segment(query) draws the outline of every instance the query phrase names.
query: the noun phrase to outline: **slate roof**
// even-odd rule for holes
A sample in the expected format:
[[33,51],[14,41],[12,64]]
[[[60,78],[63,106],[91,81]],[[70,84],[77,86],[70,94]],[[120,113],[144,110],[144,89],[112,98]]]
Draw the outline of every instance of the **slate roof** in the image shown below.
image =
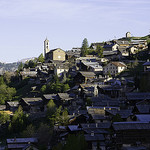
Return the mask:
[[102,115],[96,114],[91,114],[92,118],[95,120],[106,120],[107,117]]
[[110,44],[107,43],[103,45],[105,46],[102,48],[110,48],[114,46],[116,44],[114,43],[108,43]]
[[113,115],[119,114],[121,117],[122,118],[128,118],[131,114],[132,116],[132,110],[123,110],[114,109],[110,110],[107,110],[105,111]]
[[104,107],[118,107],[119,105],[119,101],[117,100],[111,99],[109,96],[103,95],[102,94],[97,97],[93,97],[91,98],[92,104],[95,108],[95,106]]
[[133,93],[126,93],[126,96],[128,100],[140,100],[149,99],[150,101],[150,92],[144,93],[145,92],[139,93],[135,93],[131,92]]
[[1,111],[6,109],[6,105],[0,105],[0,111]]
[[124,45],[129,45],[130,44],[129,41],[126,41],[118,40],[115,42],[119,45],[126,44]]
[[150,105],[136,105],[136,106],[138,110],[141,114],[145,114],[150,113]]
[[93,72],[82,71],[78,72],[82,74],[82,76],[89,78],[93,78],[97,75]]
[[127,67],[126,64],[125,64],[122,62],[111,62],[112,64],[118,67]]
[[139,115],[135,115],[138,121],[145,122],[150,122],[150,114],[137,114]]
[[11,107],[18,107],[19,103],[18,101],[9,101],[11,102],[7,101],[7,104]]
[[104,45],[104,43],[100,43],[98,42],[96,43],[91,43],[91,46],[96,46],[100,45],[102,48]]
[[80,131],[82,129],[77,126],[79,125],[68,125],[69,130],[72,131]]
[[109,132],[104,129],[94,128],[96,129],[92,128],[91,129],[89,128],[87,129],[83,129],[85,133],[90,134],[92,131],[96,134],[108,134]]
[[7,143],[11,144],[16,143],[28,143],[29,142],[34,143],[38,141],[37,138],[14,138],[16,139],[12,138],[14,139],[7,139]]
[[39,98],[22,98],[22,99],[27,105],[36,106],[34,105],[39,105],[43,102],[42,98],[38,97]]
[[57,94],[44,94],[43,97],[48,100],[55,99]]
[[95,128],[100,129],[109,129],[111,127],[111,123],[109,122],[103,122],[99,123],[91,123],[81,124],[81,128],[84,129],[97,129]]
[[72,98],[70,98],[68,93],[59,93],[57,94],[60,99],[65,100],[70,99]]
[[148,61],[144,63],[143,66],[150,66],[150,61]]
[[51,50],[47,53],[52,52],[57,50],[61,50],[65,52],[65,51],[60,48],[56,48]]
[[121,149],[124,150],[148,150],[146,147],[142,146],[137,146],[139,147],[133,146],[129,147],[125,147]]
[[121,130],[148,130],[146,129],[150,130],[150,123],[140,122],[135,121],[133,122],[114,122],[113,125],[114,130],[118,131]]
[[117,85],[98,85],[98,87],[104,90],[120,90],[121,88],[121,86],[120,86],[116,84]]
[[114,55],[118,54],[118,51],[103,51],[103,55],[105,56]]

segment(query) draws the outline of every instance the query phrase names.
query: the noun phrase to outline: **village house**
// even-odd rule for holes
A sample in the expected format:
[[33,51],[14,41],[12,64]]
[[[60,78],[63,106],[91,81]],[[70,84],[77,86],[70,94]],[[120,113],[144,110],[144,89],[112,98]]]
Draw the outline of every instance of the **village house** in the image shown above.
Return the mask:
[[43,103],[43,102],[42,98],[38,97],[34,98],[35,97],[31,98],[22,98],[19,103],[20,103],[20,104],[22,107],[24,111],[32,113],[40,112],[44,110]]
[[98,72],[96,73],[100,72],[99,73],[103,71],[103,69],[101,65],[97,62],[92,62],[82,61],[81,66],[81,68],[80,69],[84,71]]
[[27,69],[24,68],[24,70],[20,72],[20,74],[22,78],[23,79],[27,77],[31,77],[29,78],[34,79],[37,77],[37,70],[35,68],[31,68]]
[[148,60],[146,60],[148,61],[143,64],[144,68],[144,72],[150,72],[150,61]]
[[79,93],[82,98],[84,98],[98,96],[98,93],[97,84],[80,84],[78,90],[81,92]]
[[17,101],[6,101],[5,106],[6,104],[6,110],[10,110],[10,111],[14,112],[18,109],[19,105],[19,102]]
[[86,57],[82,57],[76,58],[76,63],[78,67],[79,63],[80,65],[82,61],[91,62],[97,62],[95,61],[99,60],[99,58],[94,56],[90,56]]
[[95,73],[93,72],[83,71],[79,71],[75,77],[74,76],[74,80],[79,84],[80,83],[86,83],[91,82],[95,79],[97,78]]
[[115,43],[122,47],[128,47],[130,45],[129,41],[125,40],[116,40]]
[[63,74],[68,72],[69,71],[69,67],[68,64],[59,64],[61,65],[56,65],[54,68],[54,74],[58,76],[59,77],[63,75]]
[[126,102],[131,106],[135,106],[135,104],[140,104],[140,102],[143,103],[145,99],[146,100],[150,100],[150,94],[148,91],[147,93],[141,92],[135,92],[137,93],[129,92],[131,93],[126,93]]
[[109,110],[106,110],[106,116],[109,116],[111,121],[112,119],[115,115],[119,114],[119,115],[123,121],[127,121],[128,119],[129,118],[133,115],[132,110],[133,109],[120,109],[122,110],[118,109],[113,109]]
[[120,101],[117,99],[113,99],[106,95],[100,94],[96,97],[92,97],[91,100],[91,102],[93,107],[117,107],[118,109]]
[[[150,114],[150,98],[145,98],[145,100],[143,100],[139,102],[138,101],[134,107],[133,112],[135,114]],[[143,98],[143,99],[144,99],[144,98]]]
[[39,150],[32,144],[37,144],[38,141],[37,138],[32,138],[34,137],[30,138],[17,138],[7,139],[6,143],[7,141],[7,146],[8,150],[31,150],[27,148],[29,148],[29,147],[33,150]]
[[107,42],[105,43],[103,49],[104,47],[104,51],[117,51],[118,49],[118,47],[119,45],[113,42]]
[[94,49],[95,51],[98,45],[99,46],[103,47],[104,46],[104,42],[100,43],[91,43],[91,44],[90,48]]
[[131,45],[132,45],[138,49],[138,50],[142,50],[147,48],[147,41],[145,40],[131,40]]
[[104,65],[103,72],[106,76],[107,75],[110,73],[111,75],[115,75],[122,72],[123,71],[128,67],[122,62],[111,62],[109,63],[105,66]]
[[138,143],[142,145],[142,144],[146,145],[147,143],[147,146],[150,142],[150,123],[145,122],[141,122],[135,121],[133,122],[114,122],[112,126],[113,126],[114,132],[114,139],[118,147],[118,148],[122,148],[119,146],[123,146],[127,145],[130,146],[134,144],[138,144]]
[[99,94],[100,93],[106,95],[112,98],[117,98],[122,96],[123,94],[122,87],[119,85],[108,85],[104,84],[102,85],[98,85]]
[[105,123],[92,123],[80,124],[79,127],[81,127],[81,128],[84,132],[85,140],[87,141],[88,145],[88,149],[97,150],[95,149],[101,148],[101,150],[106,150],[107,145],[110,141],[110,134],[109,130],[111,126],[111,123],[109,122]]

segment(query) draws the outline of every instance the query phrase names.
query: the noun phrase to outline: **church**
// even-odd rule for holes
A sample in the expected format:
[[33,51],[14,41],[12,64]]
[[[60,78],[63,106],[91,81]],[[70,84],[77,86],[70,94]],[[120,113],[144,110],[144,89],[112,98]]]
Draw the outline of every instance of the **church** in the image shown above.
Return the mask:
[[59,48],[54,49],[50,50],[49,47],[49,40],[46,38],[44,42],[44,53],[45,61],[48,62],[52,60],[57,61],[65,61],[66,59],[66,55],[65,51]]

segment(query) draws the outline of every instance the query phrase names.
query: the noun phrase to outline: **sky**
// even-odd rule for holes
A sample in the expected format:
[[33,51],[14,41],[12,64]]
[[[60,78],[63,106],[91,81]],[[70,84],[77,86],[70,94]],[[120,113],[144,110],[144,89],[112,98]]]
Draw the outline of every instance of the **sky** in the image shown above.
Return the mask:
[[50,49],[59,48],[65,50],[69,50],[73,47],[81,47],[83,39],[87,38],[89,44],[96,42],[101,42],[111,40],[115,38],[120,38],[125,36],[126,32],[130,31],[132,36],[144,36],[150,34],[150,19],[149,15],[150,11],[150,0],[0,0],[0,62],[15,62],[25,58],[37,57],[44,52],[44,40],[47,38],[50,44]]

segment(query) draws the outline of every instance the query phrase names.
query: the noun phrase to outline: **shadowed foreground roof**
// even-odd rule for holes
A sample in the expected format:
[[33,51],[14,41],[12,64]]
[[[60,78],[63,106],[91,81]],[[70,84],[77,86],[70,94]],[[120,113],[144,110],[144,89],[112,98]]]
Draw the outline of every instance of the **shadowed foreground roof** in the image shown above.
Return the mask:
[[150,130],[150,123],[142,122],[138,122],[134,121],[136,122],[114,122],[113,125],[114,130]]

